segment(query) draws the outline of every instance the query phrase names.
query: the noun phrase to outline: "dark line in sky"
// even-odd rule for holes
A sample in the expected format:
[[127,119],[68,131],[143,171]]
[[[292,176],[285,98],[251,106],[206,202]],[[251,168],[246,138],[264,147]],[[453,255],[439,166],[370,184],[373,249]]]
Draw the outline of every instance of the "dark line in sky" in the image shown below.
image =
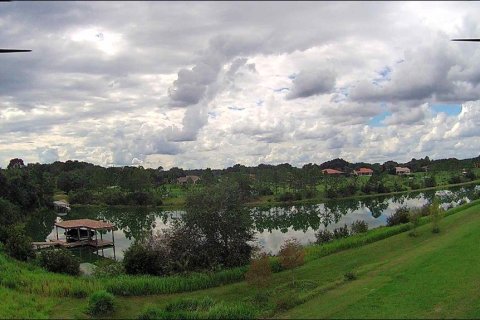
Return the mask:
[[24,52],[30,52],[33,50],[19,49],[0,49],[0,53],[7,53]]
[[453,39],[450,41],[461,41],[476,42],[480,42],[480,39]]

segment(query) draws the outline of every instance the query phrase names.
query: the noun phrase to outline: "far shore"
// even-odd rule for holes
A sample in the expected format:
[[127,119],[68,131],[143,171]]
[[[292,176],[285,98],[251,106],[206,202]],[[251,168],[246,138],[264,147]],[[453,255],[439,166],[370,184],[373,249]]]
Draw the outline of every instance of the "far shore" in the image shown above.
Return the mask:
[[[434,190],[438,190],[448,188],[468,185],[480,183],[480,179],[477,180],[455,184],[442,185],[434,187],[424,188],[412,190],[401,191],[385,193],[379,193],[346,197],[330,198],[318,197],[307,199],[285,202],[275,201],[273,196],[264,196],[259,199],[245,203],[249,207],[267,207],[304,204],[308,204],[323,203],[328,201],[349,200],[353,200],[377,197],[382,196],[387,196]],[[148,207],[162,209],[174,209],[179,210],[184,209],[184,205],[185,197],[175,199],[175,203],[167,203],[160,206],[140,206],[143,207]],[[124,207],[126,208],[139,207],[139,205],[118,205],[96,204],[91,204],[87,205],[81,204],[74,204],[70,207],[116,207],[120,208]]]

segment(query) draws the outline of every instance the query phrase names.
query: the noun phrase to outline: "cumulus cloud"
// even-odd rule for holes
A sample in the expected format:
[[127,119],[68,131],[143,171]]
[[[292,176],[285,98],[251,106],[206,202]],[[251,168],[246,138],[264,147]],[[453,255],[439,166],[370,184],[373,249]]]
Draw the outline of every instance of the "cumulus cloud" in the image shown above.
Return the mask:
[[152,2],[130,3],[75,2],[57,3],[12,2],[0,4],[0,41],[3,47],[22,47],[34,50],[29,54],[1,55],[0,92],[0,164],[5,166],[10,156],[22,156],[28,161],[52,161],[56,158],[84,160],[105,165],[157,165],[196,167],[221,167],[239,162],[247,164],[290,162],[299,165],[309,162],[322,162],[338,156],[354,161],[406,160],[427,155],[466,157],[479,155],[475,149],[480,117],[476,103],[464,104],[460,115],[435,114],[430,106],[435,103],[454,104],[480,100],[480,75],[476,62],[480,57],[480,47],[474,44],[449,42],[450,38],[476,35],[480,29],[476,14],[480,4],[471,2],[459,5],[448,3],[387,3],[295,2],[197,3]]
[[51,163],[59,160],[59,158],[58,149],[54,148],[39,148],[38,152],[39,152],[38,156],[41,163]]
[[290,90],[285,99],[306,98],[315,95],[329,93],[334,89],[336,76],[332,70],[319,68],[319,69],[308,70],[304,70],[300,71],[293,81],[293,86]]

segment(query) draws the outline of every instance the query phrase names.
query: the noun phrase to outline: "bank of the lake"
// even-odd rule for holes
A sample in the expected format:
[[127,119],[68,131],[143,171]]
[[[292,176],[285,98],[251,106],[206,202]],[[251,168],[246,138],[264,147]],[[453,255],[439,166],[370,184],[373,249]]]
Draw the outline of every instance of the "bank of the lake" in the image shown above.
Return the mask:
[[[466,186],[480,183],[480,179],[477,180],[454,184],[438,185],[434,187],[414,189],[409,190],[384,193],[358,194],[353,196],[332,198],[320,197],[319,196],[307,199],[287,201],[289,202],[276,201],[274,196],[262,196],[254,200],[246,202],[245,204],[250,207],[260,207],[258,206],[266,207],[290,205],[297,205],[321,203],[334,200],[343,200],[362,199],[383,196],[388,196],[418,192],[447,189],[454,187]],[[185,196],[177,196],[179,197],[165,199],[162,205],[146,205],[141,207],[165,210],[181,210],[185,208]],[[72,204],[71,207],[84,207],[88,206],[95,207],[104,207],[106,206],[124,208],[139,207],[139,205],[131,206],[133,205],[118,205],[96,204]],[[57,199],[67,200],[68,196],[61,194],[56,194]]]

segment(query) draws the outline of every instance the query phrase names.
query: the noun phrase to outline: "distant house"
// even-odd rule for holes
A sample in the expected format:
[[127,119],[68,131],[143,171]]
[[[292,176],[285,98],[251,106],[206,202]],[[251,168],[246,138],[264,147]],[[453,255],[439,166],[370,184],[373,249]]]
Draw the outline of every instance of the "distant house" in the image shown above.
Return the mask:
[[396,175],[408,175],[412,172],[411,171],[409,168],[405,167],[395,167],[395,171]]
[[373,174],[373,170],[369,168],[363,168],[363,167],[353,171],[353,173],[358,176],[371,176]]
[[337,175],[344,174],[344,172],[338,170],[332,169],[323,169],[322,172],[323,174],[332,175]]
[[187,175],[189,176],[181,177],[177,178],[177,183],[182,185],[190,182],[191,183],[196,184],[197,181],[201,179],[200,178],[199,176],[191,175]]

